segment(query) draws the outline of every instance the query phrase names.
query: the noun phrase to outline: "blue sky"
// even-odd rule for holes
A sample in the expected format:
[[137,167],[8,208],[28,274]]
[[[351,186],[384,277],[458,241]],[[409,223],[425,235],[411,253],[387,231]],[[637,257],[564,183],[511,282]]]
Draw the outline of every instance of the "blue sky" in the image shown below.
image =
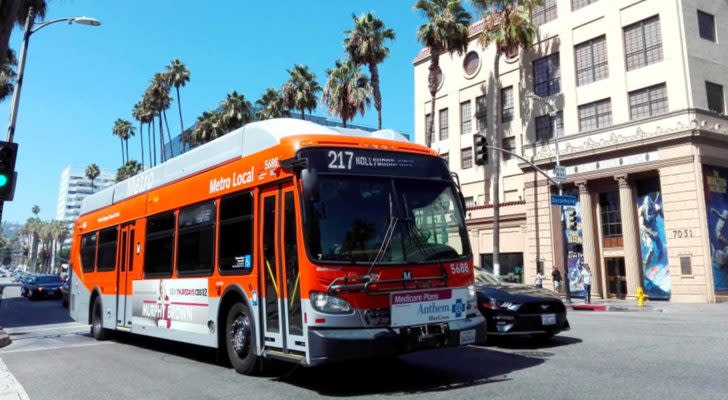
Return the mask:
[[[43,219],[54,219],[60,173],[67,164],[82,166],[95,162],[103,168],[116,169],[120,164],[120,144],[110,133],[115,118],[132,119],[130,113],[154,72],[163,70],[172,58],[181,58],[191,71],[191,81],[181,92],[185,125],[191,124],[202,111],[214,108],[226,93],[236,89],[253,102],[268,87],[279,87],[287,78],[286,69],[296,63],[309,65],[323,86],[326,71],[343,53],[343,31],[351,27],[351,14],[373,11],[397,32],[397,40],[390,44],[391,55],[380,67],[383,98],[383,125],[412,134],[413,126],[413,71],[411,62],[420,48],[414,35],[422,19],[413,9],[414,1],[404,0],[343,1],[339,0],[279,1],[221,0],[211,2],[162,0],[146,1],[50,0],[47,19],[85,15],[101,19],[102,27],[61,24],[50,25],[31,37],[15,140],[20,144],[17,168],[19,179],[14,202],[5,204],[3,220],[24,222],[31,214],[32,204],[39,204]],[[0,104],[1,127],[6,130],[10,99]],[[376,126],[376,112],[372,107],[365,117],[354,122]],[[168,119],[173,132],[179,130],[174,103]],[[134,138],[129,144],[132,158],[139,159],[139,140]],[[18,49],[21,32],[15,29],[11,42],[13,48]]]

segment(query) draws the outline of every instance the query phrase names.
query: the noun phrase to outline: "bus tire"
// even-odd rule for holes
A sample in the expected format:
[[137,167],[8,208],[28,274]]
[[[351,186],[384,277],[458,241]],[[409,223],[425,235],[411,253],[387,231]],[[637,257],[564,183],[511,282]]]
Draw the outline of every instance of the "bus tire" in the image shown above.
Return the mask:
[[107,330],[103,328],[103,323],[101,301],[98,296],[94,301],[92,309],[91,333],[94,338],[99,341],[105,340],[109,338],[109,334]]
[[233,367],[238,373],[246,375],[254,375],[260,372],[261,366],[260,358],[256,355],[256,349],[255,324],[251,314],[247,306],[242,303],[235,303],[230,308],[227,314],[225,328],[225,346],[229,360]]

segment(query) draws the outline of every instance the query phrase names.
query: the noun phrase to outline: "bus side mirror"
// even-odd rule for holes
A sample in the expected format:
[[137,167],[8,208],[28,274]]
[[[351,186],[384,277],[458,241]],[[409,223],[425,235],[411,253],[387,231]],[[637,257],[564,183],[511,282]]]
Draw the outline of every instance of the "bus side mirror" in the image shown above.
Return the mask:
[[319,182],[318,175],[315,169],[311,168],[308,168],[301,171],[301,176],[303,193],[305,198],[309,199],[313,201],[318,201],[319,197]]

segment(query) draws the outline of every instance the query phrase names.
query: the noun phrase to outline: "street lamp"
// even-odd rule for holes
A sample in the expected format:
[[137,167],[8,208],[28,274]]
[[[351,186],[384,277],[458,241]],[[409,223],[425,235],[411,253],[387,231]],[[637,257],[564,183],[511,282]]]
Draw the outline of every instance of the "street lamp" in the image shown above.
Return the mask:
[[82,25],[94,26],[98,26],[102,23],[94,18],[84,16],[67,18],[60,18],[44,22],[34,27],[35,10],[31,6],[25,22],[24,34],[18,68],[18,72],[11,107],[10,121],[8,127],[6,141],[11,142],[13,141],[20,95],[24,76],[24,70],[27,51],[30,36],[46,26],[60,22],[68,22],[69,25],[75,23]]
[[[567,223],[564,206],[559,206],[561,215],[562,225],[562,246],[564,273],[565,291],[567,303],[571,303],[570,286],[568,267],[568,250],[566,241]],[[558,112],[551,99],[547,99],[531,92],[526,94],[527,98],[545,105],[549,109],[548,113],[552,120],[557,116]],[[555,171],[562,171],[557,176],[564,177],[563,169],[560,163],[559,138],[558,132],[554,130],[553,134],[555,146]],[[562,179],[556,179],[559,196],[563,196]]]

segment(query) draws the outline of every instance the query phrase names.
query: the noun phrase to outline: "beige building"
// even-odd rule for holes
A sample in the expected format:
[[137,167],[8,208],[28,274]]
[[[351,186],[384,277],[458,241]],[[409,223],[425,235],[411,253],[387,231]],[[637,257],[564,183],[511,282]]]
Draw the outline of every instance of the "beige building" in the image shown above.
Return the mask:
[[[491,169],[473,166],[472,135],[479,129],[491,133],[496,117],[503,120],[502,148],[511,149],[553,175],[557,135],[562,164],[568,172],[563,190],[577,197],[577,206],[567,207],[566,234],[562,228],[559,208],[550,206],[550,196],[557,188],[526,163],[514,157],[501,158],[501,274],[510,279],[532,284],[538,266],[544,269],[549,288],[551,266],[564,270],[563,253],[566,246],[572,293],[583,294],[582,268],[589,264],[593,276],[592,297],[633,297],[641,286],[652,297],[681,302],[713,302],[728,294],[728,207],[726,184],[728,177],[728,127],[724,89],[728,79],[728,5],[724,0],[546,0],[544,7],[534,12],[534,21],[540,26],[536,41],[528,50],[500,60],[501,107],[495,108],[494,48],[482,49],[477,40],[483,23],[475,23],[471,28],[472,39],[466,54],[440,57],[442,77],[437,94],[433,147],[449,160],[450,168],[459,174],[468,205],[468,220],[476,264],[488,266],[492,259]],[[425,50],[414,59],[415,87],[415,141],[424,144],[426,123],[430,110],[430,96],[427,86],[429,55]],[[532,101],[528,93],[539,95],[544,101]]]

